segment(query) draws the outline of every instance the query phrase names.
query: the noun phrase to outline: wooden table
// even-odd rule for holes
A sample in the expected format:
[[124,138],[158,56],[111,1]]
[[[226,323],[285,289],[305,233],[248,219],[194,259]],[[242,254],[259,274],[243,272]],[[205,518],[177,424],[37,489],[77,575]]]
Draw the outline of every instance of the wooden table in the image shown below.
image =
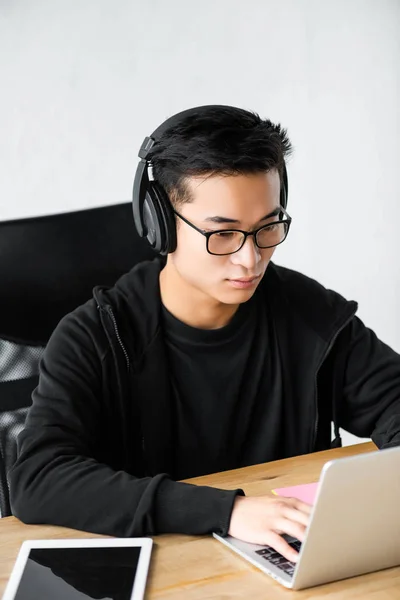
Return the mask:
[[[289,591],[211,537],[195,537],[179,535],[155,536],[148,586],[147,599],[182,599],[186,600],[209,599],[272,599],[297,600],[329,598],[329,600],[363,599],[386,600],[400,600],[400,567],[394,568],[301,591]],[[275,488],[317,481],[323,464],[329,459],[368,452],[376,448],[371,442],[340,449],[278,461],[272,463],[191,479],[192,483],[207,485],[229,489],[242,487],[248,495],[263,495]],[[0,519],[0,593],[3,592],[21,543],[27,539],[100,537],[62,527],[24,525],[14,517]]]

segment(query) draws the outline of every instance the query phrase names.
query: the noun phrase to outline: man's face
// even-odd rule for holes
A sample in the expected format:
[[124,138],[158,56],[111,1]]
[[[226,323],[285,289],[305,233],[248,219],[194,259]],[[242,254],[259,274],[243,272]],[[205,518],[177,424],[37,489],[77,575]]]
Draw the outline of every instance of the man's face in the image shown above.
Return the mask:
[[[273,170],[267,173],[231,176],[213,176],[206,179],[198,177],[189,179],[189,186],[193,201],[178,206],[178,212],[202,231],[210,231],[240,229],[246,231],[251,231],[276,220],[278,216],[265,218],[280,205],[280,181],[278,171]],[[169,255],[169,259],[185,282],[195,289],[218,303],[227,304],[239,304],[248,301],[254,293],[273,255],[275,248],[260,249],[255,244],[254,237],[247,237],[245,244],[238,252],[225,256],[216,256],[208,253],[206,247],[206,238],[177,217],[177,250]]]

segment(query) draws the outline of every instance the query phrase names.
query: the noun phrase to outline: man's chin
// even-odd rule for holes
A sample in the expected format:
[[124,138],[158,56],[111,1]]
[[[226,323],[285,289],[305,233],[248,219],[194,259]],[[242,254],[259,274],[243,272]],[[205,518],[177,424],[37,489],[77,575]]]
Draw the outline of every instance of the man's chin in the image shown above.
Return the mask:
[[241,289],[230,287],[221,291],[216,299],[223,304],[232,305],[244,303],[251,299],[255,292],[258,286],[257,285],[250,288],[245,289]]

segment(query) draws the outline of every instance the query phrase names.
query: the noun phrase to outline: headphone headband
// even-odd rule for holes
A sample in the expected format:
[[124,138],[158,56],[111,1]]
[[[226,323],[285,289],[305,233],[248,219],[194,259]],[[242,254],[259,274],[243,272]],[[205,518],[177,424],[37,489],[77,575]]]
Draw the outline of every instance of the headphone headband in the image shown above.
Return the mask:
[[185,118],[211,108],[215,109],[224,108],[232,108],[227,105],[203,105],[196,107],[190,108],[175,114],[168,118],[155,129],[151,135],[146,137],[142,143],[141,147],[138,154],[140,158],[146,159],[149,152],[156,142],[160,140],[162,136],[169,128],[178,123]]

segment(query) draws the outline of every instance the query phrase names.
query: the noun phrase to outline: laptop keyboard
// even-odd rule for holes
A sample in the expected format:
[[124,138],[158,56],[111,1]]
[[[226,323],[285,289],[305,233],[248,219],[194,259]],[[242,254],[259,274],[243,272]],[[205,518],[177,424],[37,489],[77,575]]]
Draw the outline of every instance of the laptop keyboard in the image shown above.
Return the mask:
[[[294,576],[293,575],[295,569],[296,563],[287,560],[284,556],[277,552],[271,547],[268,546],[259,550],[255,550],[256,554],[260,556],[290,576]],[[301,542],[293,538],[285,538],[289,545],[297,551],[299,552],[301,547]]]

